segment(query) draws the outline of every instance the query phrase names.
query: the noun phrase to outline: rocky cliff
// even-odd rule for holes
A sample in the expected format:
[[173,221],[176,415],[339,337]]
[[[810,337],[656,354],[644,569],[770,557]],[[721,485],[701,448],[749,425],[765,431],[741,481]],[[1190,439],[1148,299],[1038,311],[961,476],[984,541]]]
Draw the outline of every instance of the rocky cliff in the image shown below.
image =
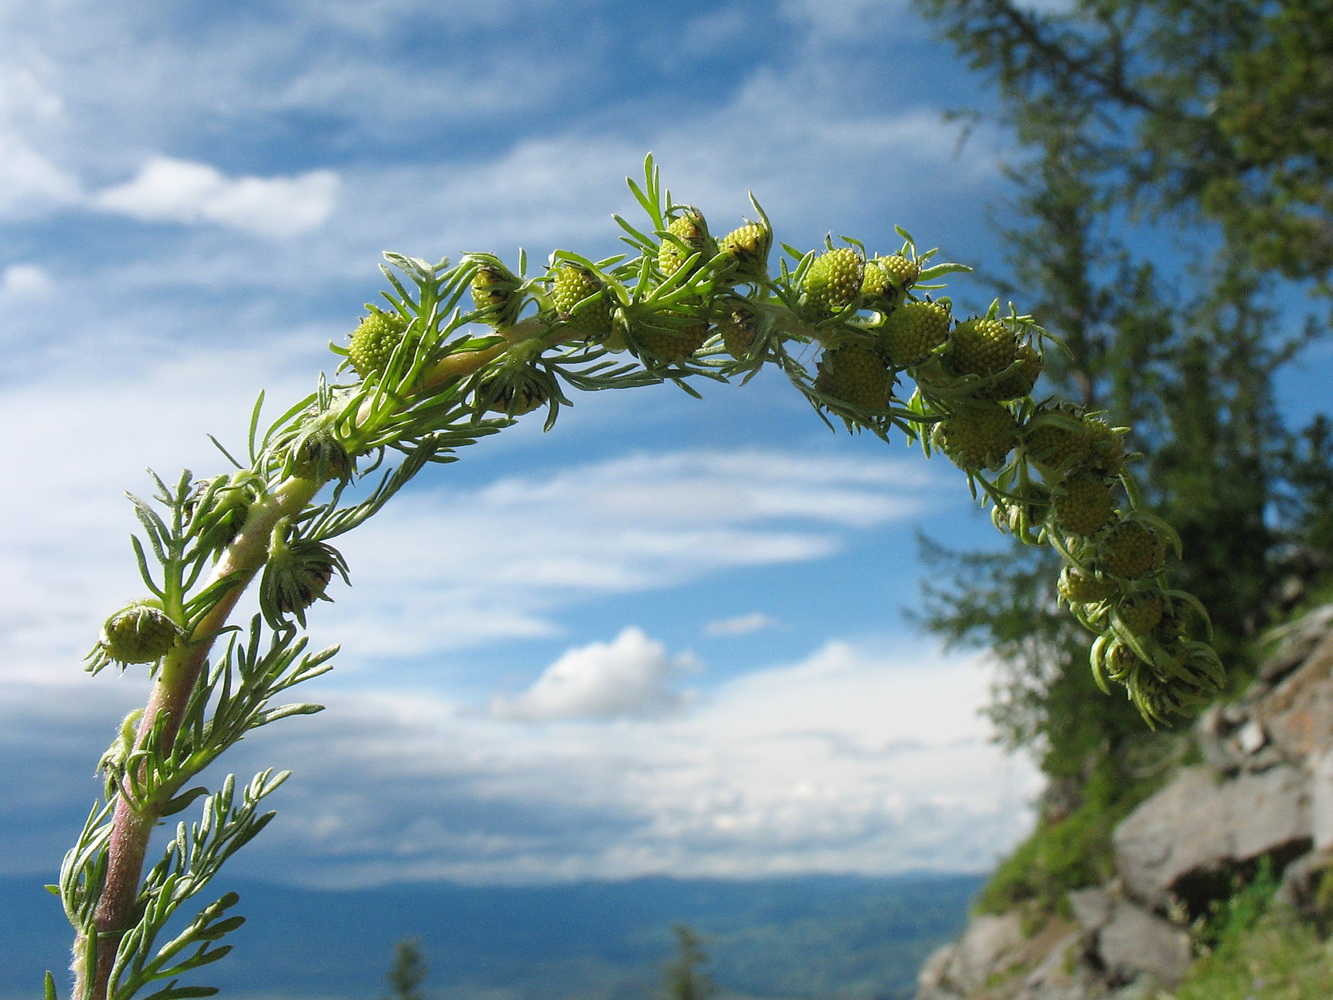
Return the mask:
[[1228,893],[1236,877],[1252,874],[1264,859],[1282,879],[1279,897],[1297,906],[1308,905],[1333,856],[1333,605],[1306,615],[1277,633],[1278,643],[1242,700],[1210,707],[1193,729],[1202,763],[1181,767],[1167,785],[1123,820],[1114,833],[1115,877],[1106,884],[1069,893],[1069,917],[1052,919],[1034,932],[1019,912],[974,917],[960,939],[934,953],[921,972],[917,1000],[1130,1000],[1179,983],[1194,959],[1189,924]]

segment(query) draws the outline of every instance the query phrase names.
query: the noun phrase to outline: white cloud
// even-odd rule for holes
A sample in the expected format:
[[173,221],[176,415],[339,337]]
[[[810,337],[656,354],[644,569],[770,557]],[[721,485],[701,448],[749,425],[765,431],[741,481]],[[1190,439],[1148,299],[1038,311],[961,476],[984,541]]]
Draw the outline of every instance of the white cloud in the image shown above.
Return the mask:
[[[600,596],[675,586],[732,568],[801,562],[833,555],[852,534],[912,516],[920,510],[930,471],[907,458],[755,448],[743,450],[692,449],[611,457],[538,474],[508,474],[466,489],[415,488],[402,494],[378,516],[339,542],[352,567],[353,590],[337,590],[335,605],[321,606],[320,625],[345,643],[349,668],[373,658],[413,656],[561,632],[560,614]],[[29,414],[42,412],[42,434],[10,434],[0,442],[0,459],[7,468],[28,470],[23,489],[0,494],[0,556],[8,579],[0,603],[0,672],[12,677],[44,673],[83,654],[103,617],[142,591],[124,540],[135,523],[119,492],[151,493],[145,463],[171,480],[182,466],[208,473],[225,465],[205,436],[210,431],[234,450],[244,442],[244,427],[257,388],[266,385],[274,412],[309,389],[310,381],[293,372],[308,367],[322,339],[316,331],[280,333],[261,345],[200,350],[187,343],[154,340],[64,355],[37,379],[0,389],[0,415],[13,427],[29,427]]]
[[[351,669],[371,658],[411,656],[560,633],[563,613],[602,596],[672,587],[735,568],[796,563],[832,556],[856,533],[914,516],[921,508],[932,472],[907,456],[775,447],[623,453],[531,474],[514,473],[547,445],[536,422],[481,445],[514,456],[480,484],[451,489],[427,486],[447,479],[429,476],[340,543],[351,564],[354,588],[335,592],[337,604],[320,608],[319,625],[345,643]],[[255,392],[265,386],[272,415],[310,390],[327,331],[291,329],[241,312],[228,322],[271,331],[264,340],[206,348],[192,338],[205,319],[167,311],[140,314],[133,325],[94,315],[78,335],[51,338],[51,323],[35,329],[32,340],[44,348],[0,390],[0,415],[14,428],[31,428],[31,414],[41,413],[41,433],[17,432],[0,440],[0,463],[24,471],[24,488],[0,493],[0,556],[9,584],[0,596],[0,674],[38,674],[82,656],[103,617],[142,591],[124,539],[135,523],[119,492],[150,493],[145,464],[172,480],[182,466],[204,474],[226,466],[205,435],[210,432],[239,454]],[[595,437],[603,454],[628,415],[647,426],[681,419],[676,407],[693,403],[666,389],[630,400],[599,395],[569,412],[563,431]],[[41,289],[43,272],[17,264],[4,273],[8,292]],[[801,426],[808,418],[800,400],[789,400]],[[744,392],[766,400],[762,380]]]
[[628,627],[611,643],[594,643],[569,650],[546,669],[528,689],[514,696],[501,695],[492,700],[491,711],[496,717],[532,721],[585,718],[603,719],[659,716],[677,712],[689,701],[689,694],[670,687],[672,681],[697,665],[688,654],[669,659],[663,643],[649,639],[639,627]]
[[[0,120],[45,122],[60,119],[65,111],[65,104],[59,95],[42,82],[39,74],[29,67],[12,65],[0,71]],[[50,75],[50,65],[45,75]]]
[[27,144],[20,138],[0,128],[0,147],[4,147],[4,154],[0,158],[0,216],[19,215],[46,205],[73,203],[80,195],[79,184],[73,175]]
[[[536,261],[556,246],[587,250],[590,244],[611,251],[616,229],[607,225],[607,215],[616,210],[638,225],[643,223],[623,184],[626,174],[638,180],[644,153],[653,151],[674,196],[700,206],[719,235],[753,214],[746,193],[752,190],[773,218],[780,234],[799,240],[841,225],[879,251],[897,250],[900,239],[890,230],[865,232],[866,218],[912,222],[909,216],[922,210],[914,191],[948,188],[951,204],[964,205],[971,192],[997,175],[994,158],[976,155],[957,157],[959,126],[943,121],[939,110],[919,105],[877,107],[845,102],[846,76],[815,60],[777,69],[760,65],[724,100],[687,117],[656,115],[650,106],[633,127],[608,133],[574,121],[560,131],[520,139],[496,155],[480,160],[348,177],[357,193],[347,199],[367,220],[361,226],[404,215],[402,190],[429,191],[395,230],[409,234],[426,225],[446,233],[448,251],[484,248],[508,257],[516,246],[527,246]],[[918,232],[930,247],[940,242],[937,233]],[[812,178],[829,179],[811,199]]]
[[681,54],[678,59],[683,63],[686,57],[696,59],[727,52],[734,44],[736,38],[742,36],[750,29],[752,17],[749,12],[738,6],[720,8],[690,19],[681,27],[678,47]]
[[512,637],[555,633],[554,612],[600,596],[680,585],[729,568],[799,562],[828,556],[841,549],[845,535],[915,515],[927,473],[906,460],[792,453],[776,449],[725,451],[693,449],[655,454],[639,454],[568,467],[546,476],[508,476],[473,490],[422,490],[402,497],[343,543],[357,590],[327,613],[353,657],[418,655]]
[[60,124],[64,114],[64,105],[58,95],[43,83],[38,73],[19,65],[0,66],[0,176],[0,217],[18,215],[34,210],[75,201],[80,195],[79,183],[72,173],[58,164],[49,154],[42,151],[49,132]]
[[149,160],[131,181],[98,191],[91,199],[94,206],[105,211],[122,213],[139,219],[185,223],[212,222],[257,235],[276,237],[290,237],[318,228],[328,219],[335,206],[339,184],[337,174],[322,169],[291,177],[228,177],[210,165],[159,156]]
[[913,28],[918,21],[905,0],[780,0],[778,8],[784,17],[798,25],[805,37],[821,42],[863,41],[867,38],[883,32],[887,22],[900,30]]
[[425,691],[401,696],[369,691],[327,697],[328,712],[246,742],[240,756],[294,767],[293,790],[252,861],[304,881],[347,885],[434,878],[503,882],[572,878],[615,878],[657,873],[748,877],[802,871],[884,874],[918,868],[984,870],[1025,832],[1039,781],[1034,767],[997,749],[978,710],[986,700],[991,675],[976,658],[946,656],[919,647],[891,650],[834,641],[796,663],[763,669],[720,685],[681,713],[667,716],[510,721],[470,710]]
[[[932,213],[962,208],[971,183],[988,175],[984,162],[954,160],[955,128],[941,122],[934,108],[848,97],[848,81],[883,67],[862,54],[849,69],[804,37],[822,24],[853,32],[872,5],[848,2],[784,8],[780,19],[754,16],[765,34],[794,36],[794,53],[780,64],[756,54],[739,84],[677,114],[652,90],[639,95],[603,82],[614,77],[608,39],[571,41],[559,60],[512,59],[473,65],[469,55],[428,64],[385,58],[378,39],[396,39],[424,10],[416,3],[299,7],[280,20],[239,18],[211,24],[206,47],[186,35],[161,34],[142,17],[78,3],[80,30],[98,35],[91,54],[39,12],[27,14],[30,48],[46,53],[42,97],[24,98],[54,121],[39,136],[26,124],[10,147],[43,152],[29,173],[66,201],[146,219],[215,225],[258,235],[293,235],[320,229],[321,239],[299,263],[229,254],[211,232],[207,253],[173,244],[170,266],[135,252],[160,282],[185,282],[225,261],[245,284],[309,281],[345,282],[345,275],[373,273],[373,253],[385,244],[427,257],[483,248],[509,256],[522,244],[539,260],[556,245],[600,254],[617,246],[609,211],[635,212],[622,184],[650,148],[658,153],[674,191],[705,208],[717,229],[725,230],[750,213],[745,191],[753,187],[785,235],[803,243],[832,229],[865,238],[873,249],[896,249],[897,239],[882,219],[907,223],[932,245],[942,241],[907,213],[923,212],[920,190],[949,190],[949,198]],[[326,170],[253,177],[228,176],[212,164],[158,156],[143,163],[143,150],[188,148],[201,124],[252,122],[282,137],[306,118],[327,123],[341,166],[337,175]],[[474,147],[429,141],[400,154],[403,135],[434,134],[451,115],[496,131]],[[455,42],[460,46],[495,29],[525,33],[525,7],[490,6]],[[690,23],[722,29],[740,8],[722,8]],[[327,45],[309,46],[311,24],[327,34]],[[110,66],[133,59],[135,73],[111,73]],[[578,113],[569,114],[566,93],[578,94]],[[318,143],[303,151],[305,161],[323,155]],[[34,189],[32,178],[9,191]]]
[[[244,775],[274,765],[295,773],[271,803],[280,815],[239,861],[239,870],[308,883],[347,886],[446,878],[487,883],[626,877],[655,873],[747,877],[810,871],[885,874],[922,868],[983,870],[1025,833],[1039,780],[1032,764],[1000,752],[977,710],[986,701],[991,675],[978,658],[947,656],[915,645],[897,649],[833,641],[793,663],[775,665],[723,683],[671,715],[510,720],[475,710],[432,689],[393,694],[372,683],[359,690],[329,690],[318,680],[293,696],[329,705],[319,716],[286,720],[256,733],[228,754],[225,769]],[[122,677],[111,670],[76,687],[0,681],[0,751],[18,739],[38,781],[0,779],[11,816],[41,815],[41,821],[21,831],[0,830],[6,843],[23,843],[25,853],[0,852],[0,871],[18,872],[57,858],[81,819],[93,782],[88,771],[144,682],[133,669]]]
[[[494,157],[409,170],[380,191],[404,186],[423,192],[415,210],[425,209],[432,226],[443,226],[449,251],[487,248],[507,257],[519,246],[547,248],[534,256],[539,263],[557,245],[612,238],[618,228],[608,222],[612,211],[626,202],[624,179],[627,174],[636,174],[648,148],[628,137],[586,134],[581,129],[560,135],[521,138]],[[385,197],[367,192],[377,205],[375,211],[402,212],[400,207],[388,204],[378,207]],[[383,180],[362,176],[361,185],[382,184]]]
[[735,636],[744,635],[774,627],[778,624],[776,619],[762,612],[754,612],[722,620],[710,622],[706,627],[706,633],[710,636]]
[[12,264],[0,271],[0,301],[11,302],[39,300],[47,297],[55,287],[54,282],[48,273],[40,266],[29,264]]
[[122,490],[149,496],[155,489],[143,469],[147,464],[173,483],[182,467],[213,471],[227,464],[205,435],[210,431],[233,448],[244,441],[245,424],[259,387],[266,383],[276,399],[299,399],[315,381],[291,376],[291,357],[309,347],[309,338],[278,333],[261,349],[178,351],[163,343],[67,355],[40,379],[0,388],[0,421],[19,430],[0,439],[0,465],[22,473],[22,488],[0,491],[0,565],[4,566],[5,586],[0,589],[0,677],[42,677],[53,672],[77,682],[77,663],[106,615],[143,591],[126,538],[137,526]]

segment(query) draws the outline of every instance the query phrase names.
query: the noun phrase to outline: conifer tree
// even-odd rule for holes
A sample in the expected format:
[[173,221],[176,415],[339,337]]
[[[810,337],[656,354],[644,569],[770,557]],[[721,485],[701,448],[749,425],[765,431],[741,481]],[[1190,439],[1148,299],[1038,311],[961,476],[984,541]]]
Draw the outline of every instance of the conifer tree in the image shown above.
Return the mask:
[[1059,115],[1075,126],[1095,156],[1109,195],[1145,210],[1217,223],[1231,253],[1264,272],[1315,282],[1325,295],[1333,293],[1333,36],[1333,4],[1326,0],[1084,0],[1051,7],[1012,0],[917,0],[918,9],[938,24],[968,63],[996,85],[1011,121],[1021,122],[1035,109]]
[[663,1000],[709,1000],[719,992],[711,977],[703,968],[709,960],[701,938],[690,926],[678,922],[673,928],[676,944],[675,958],[664,966]]
[[[1290,65],[1263,85],[1257,66],[1271,66],[1279,51],[1308,63],[1320,43],[1290,37],[1325,0],[1240,5],[1164,0],[1076,3],[1063,13],[1042,13],[1006,0],[921,0],[919,6],[999,89],[1003,119],[1023,151],[1009,173],[1021,192],[1003,230],[1011,269],[1002,289],[1023,288],[1065,351],[1048,351],[1044,375],[1062,394],[1135,429],[1128,446],[1139,452],[1152,508],[1180,529],[1185,551],[1181,577],[1211,612],[1218,648],[1240,682],[1251,642],[1283,595],[1278,583],[1298,563],[1307,577],[1326,565],[1331,511],[1328,422],[1322,417],[1299,433],[1282,424],[1274,379],[1319,327],[1283,334],[1270,292],[1282,277],[1304,278],[1327,293],[1331,258],[1316,253],[1329,222],[1316,211],[1333,197],[1329,123],[1333,88],[1305,94],[1298,83],[1327,73],[1327,65]],[[924,624],[952,640],[992,647],[1004,668],[991,713],[1008,745],[1036,747],[1055,799],[1120,759],[1144,736],[1128,711],[1106,711],[1081,665],[1086,640],[1056,611],[1049,554],[1016,546],[1001,553],[955,553],[927,544],[926,556],[947,572],[927,593]],[[1193,264],[1173,267],[1162,240],[1144,242],[1132,212],[1146,208],[1189,245]],[[1217,108],[1238,108],[1242,92],[1271,102],[1290,133],[1273,137],[1270,122],[1226,118]],[[1310,252],[1295,262],[1274,257],[1267,225]],[[1241,162],[1241,151],[1267,140],[1266,158]],[[1218,202],[1221,190],[1233,191],[1235,204]]]
[[393,963],[386,977],[390,987],[389,1000],[426,1000],[421,987],[430,969],[423,956],[419,939],[412,938],[398,942],[395,946]]

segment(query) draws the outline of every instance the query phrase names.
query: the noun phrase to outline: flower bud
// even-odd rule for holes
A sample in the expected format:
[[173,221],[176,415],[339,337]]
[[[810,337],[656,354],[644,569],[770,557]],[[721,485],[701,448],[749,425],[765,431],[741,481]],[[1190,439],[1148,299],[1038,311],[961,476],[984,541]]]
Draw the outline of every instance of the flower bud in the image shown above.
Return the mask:
[[523,297],[518,291],[522,283],[518,277],[495,256],[488,254],[472,255],[478,265],[471,281],[471,291],[475,307],[482,313],[481,320],[491,326],[498,328],[508,327],[516,323],[523,304]]
[[100,650],[108,659],[124,664],[153,663],[174,647],[182,631],[161,608],[145,600],[132,604],[111,616],[103,625],[100,638]]
[[697,252],[703,261],[710,259],[716,251],[716,246],[709,233],[704,217],[696,208],[686,206],[681,214],[671,221],[666,232],[678,239],[680,243],[664,238],[658,249],[658,265],[663,274],[669,277],[678,271],[688,258]]
[[844,309],[853,303],[860,294],[866,262],[853,247],[839,247],[821,254],[814,259],[805,274],[802,289],[805,302],[818,314],[829,314]]
[[605,293],[599,298],[588,301],[606,288],[601,280],[581,265],[566,261],[556,265],[551,272],[551,295],[559,320],[563,323],[567,336],[597,343],[607,342],[612,333],[612,303]]
[[280,627],[290,615],[305,626],[305,610],[318,600],[328,600],[325,591],[335,572],[347,579],[346,563],[341,554],[326,543],[304,539],[288,542],[284,536],[286,526],[280,526],[274,533],[260,585],[260,603],[266,619],[272,627]]
[[305,436],[296,447],[292,456],[291,474],[299,478],[318,481],[347,478],[352,467],[350,458],[340,443],[327,431],[321,430]]
[[735,276],[741,280],[764,277],[767,271],[767,260],[773,237],[769,228],[761,223],[748,223],[735,229],[717,241],[718,250],[734,260]]
[[370,315],[363,319],[351,336],[348,352],[348,357],[353,368],[362,379],[368,379],[383,373],[393,352],[403,339],[408,327],[407,321],[397,313],[386,313],[377,309],[372,309]]

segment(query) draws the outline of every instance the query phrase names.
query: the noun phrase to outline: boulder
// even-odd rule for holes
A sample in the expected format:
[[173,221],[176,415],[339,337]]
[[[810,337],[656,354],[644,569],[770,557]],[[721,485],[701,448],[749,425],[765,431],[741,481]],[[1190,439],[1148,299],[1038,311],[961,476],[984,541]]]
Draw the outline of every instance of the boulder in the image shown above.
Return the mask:
[[1314,848],[1323,855],[1333,854],[1333,747],[1329,747],[1313,759],[1311,783],[1312,795],[1312,817]]
[[947,983],[962,993],[967,993],[983,985],[993,976],[1006,970],[1012,963],[1014,954],[1023,944],[1026,938],[1022,928],[1021,914],[1014,911],[1001,915],[980,915],[973,920],[958,943],[947,970]]
[[1253,710],[1256,722],[1260,725],[1275,749],[1289,761],[1314,763],[1309,758],[1333,744],[1333,634],[1326,633],[1301,664],[1273,689],[1255,703]]
[[1230,775],[1240,771],[1258,772],[1285,762],[1313,766],[1309,758],[1333,741],[1333,604],[1312,612],[1271,634],[1277,646],[1260,666],[1257,679],[1238,702],[1210,706],[1195,725],[1196,741],[1206,762],[1221,774]]
[[1309,850],[1313,838],[1309,782],[1302,772],[1287,764],[1255,774],[1245,773],[1230,781],[1219,782],[1211,770],[1204,765],[1183,769],[1165,789],[1143,803],[1118,826],[1113,837],[1119,875],[1127,894],[1152,909],[1165,911],[1175,897],[1184,900],[1193,915],[1200,914],[1209,900],[1227,891],[1233,870],[1264,855],[1273,855],[1279,866]]
[[1025,978],[1014,1000],[1090,1000],[1101,995],[1100,978],[1083,960],[1083,935],[1076,929],[1054,938],[1038,965]]
[[923,966],[918,975],[916,1000],[956,1000],[961,996],[948,981],[948,976],[957,948],[957,943],[950,943],[942,946],[932,953]]
[[1072,911],[1083,933],[1090,938],[1094,938],[1097,932],[1111,920],[1114,910],[1115,900],[1110,893],[1101,887],[1091,887],[1069,892],[1067,896]]
[[1258,675],[1261,681],[1274,684],[1307,661],[1318,646],[1324,642],[1333,631],[1333,603],[1316,609],[1271,633],[1269,639],[1277,639],[1277,646],[1259,667]]
[[1306,919],[1321,918],[1319,896],[1321,886],[1333,860],[1327,855],[1316,850],[1300,858],[1288,865],[1273,899],[1274,904],[1290,908]]
[[[918,978],[917,1000],[962,1000],[987,986],[1000,991],[994,995],[1015,998],[1024,983],[1024,977],[1016,974],[1032,968],[1047,956],[1051,942],[1025,936],[1020,912],[1011,911],[1002,915],[980,915],[973,918],[959,940],[936,951],[925,964]],[[1053,928],[1054,933],[1067,934],[1073,929],[1066,926]]]
[[[1195,726],[1195,738],[1204,760],[1209,766],[1220,774],[1229,775],[1239,771],[1244,763],[1244,756],[1235,737],[1238,725],[1222,703],[1214,703],[1203,712]],[[1250,716],[1246,712],[1240,724]]]
[[1133,982],[1148,977],[1157,985],[1171,987],[1179,983],[1188,971],[1192,961],[1192,948],[1189,935],[1185,930],[1154,915],[1144,908],[1125,900],[1116,900],[1109,921],[1097,932],[1096,949],[1111,983],[1118,984]]

